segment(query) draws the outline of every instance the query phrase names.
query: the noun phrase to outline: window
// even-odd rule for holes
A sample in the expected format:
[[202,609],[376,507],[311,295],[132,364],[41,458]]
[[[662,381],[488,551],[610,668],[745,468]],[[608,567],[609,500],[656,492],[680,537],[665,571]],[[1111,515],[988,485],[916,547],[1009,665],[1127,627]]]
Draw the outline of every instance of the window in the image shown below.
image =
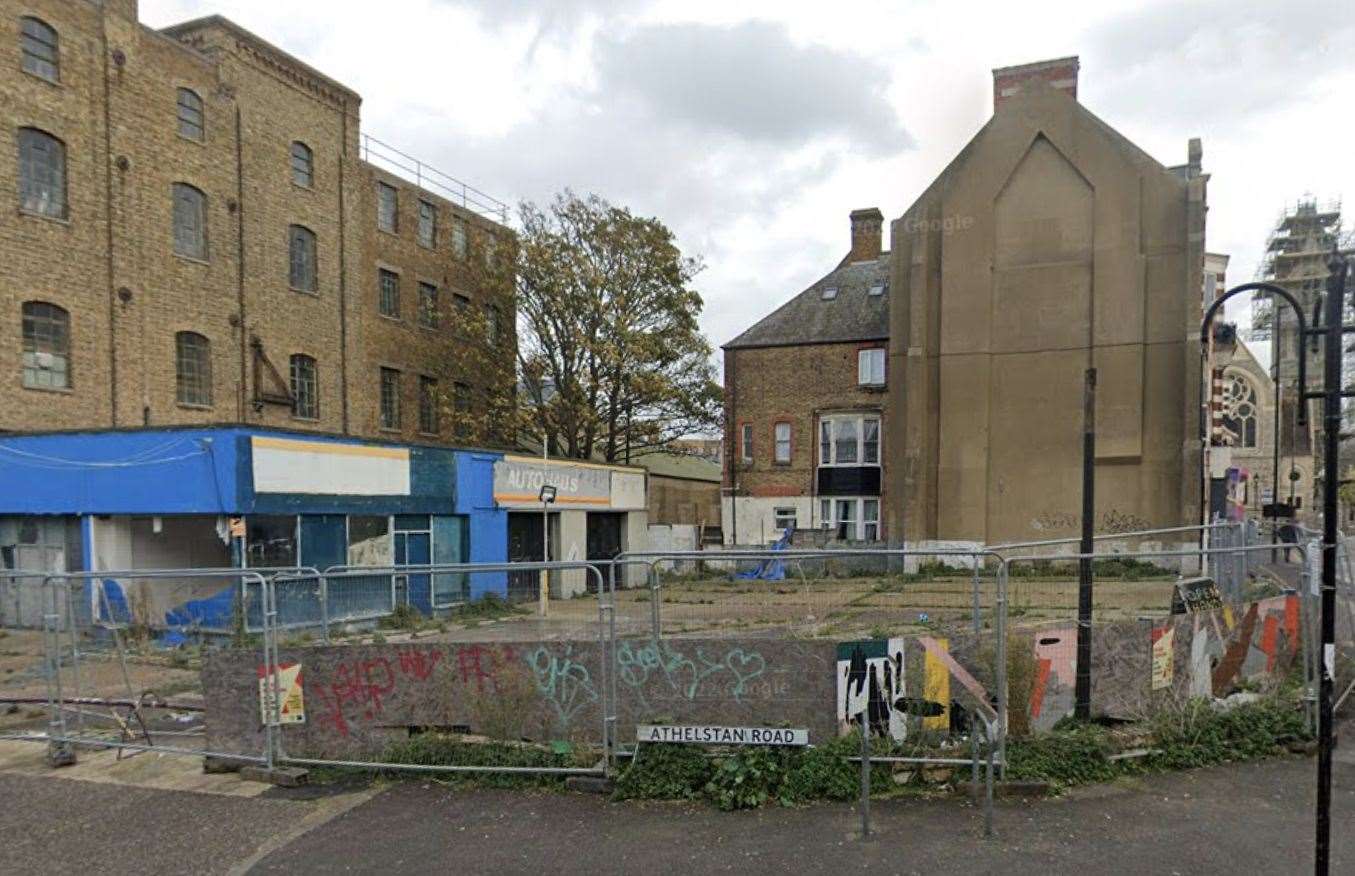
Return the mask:
[[58,38],[56,30],[39,19],[32,17],[22,17],[21,22],[21,36],[22,70],[52,82],[59,82]]
[[776,528],[784,530],[788,529],[793,530],[797,528],[797,510],[793,507],[776,507],[774,510],[774,524]]
[[821,294],[821,300],[832,300],[836,298],[838,293],[837,287],[833,286],[823,287]]
[[53,304],[30,300],[22,305],[23,351],[22,355],[23,385],[30,388],[57,389],[68,389],[71,385],[69,315],[67,311]]
[[398,370],[382,367],[380,371],[380,424],[383,429],[399,429],[401,413],[400,408],[400,390],[401,374]]
[[174,183],[172,187],[173,207],[172,211],[174,252],[179,255],[200,260],[207,260],[206,196],[198,189],[185,183]]
[[429,328],[436,328],[439,320],[438,307],[438,290],[435,285],[424,282],[419,282],[419,304],[418,319],[419,325]]
[[314,233],[304,226],[292,225],[289,230],[289,284],[292,289],[310,292],[317,292],[317,264],[316,241]]
[[879,498],[852,498],[825,498],[820,500],[820,510],[821,524],[824,529],[832,532],[834,539],[856,541],[879,541]]
[[741,445],[740,452],[741,460],[745,463],[751,463],[753,460],[753,428],[751,424],[742,424],[740,432]]
[[176,368],[177,400],[180,404],[207,406],[212,405],[212,375],[209,340],[204,336],[191,332],[178,332],[176,336]]
[[456,332],[462,336],[465,336],[470,310],[470,299],[466,295],[458,293],[453,293],[453,303],[455,310],[455,322],[453,327]]
[[883,386],[885,382],[885,355],[886,351],[882,348],[860,349],[858,355],[858,384],[864,386]]
[[177,93],[177,106],[178,132],[180,136],[199,142],[205,139],[205,124],[203,104],[198,94],[188,88],[178,88]]
[[472,399],[471,388],[467,383],[456,382],[453,388],[453,406],[457,416],[456,431],[459,437],[465,437],[470,431],[470,424],[468,418],[472,408]]
[[782,422],[774,424],[774,459],[775,463],[788,464],[791,460],[791,434],[792,428],[790,423]]
[[379,292],[378,309],[380,314],[384,316],[398,319],[400,315],[399,298],[399,274],[385,269],[379,269]]
[[468,241],[466,228],[464,222],[458,220],[454,222],[452,230],[452,247],[454,255],[459,259],[463,260],[467,257],[468,249]]
[[426,434],[437,434],[439,430],[439,423],[437,393],[437,380],[427,376],[419,376],[419,431]]
[[294,567],[297,562],[297,534],[299,518],[295,515],[263,515],[251,514],[246,517],[246,536],[245,543],[246,565],[255,568],[280,567]]
[[292,416],[303,419],[318,419],[320,410],[319,404],[316,359],[303,354],[295,354],[290,357],[290,386],[293,399]]
[[486,333],[487,341],[490,346],[498,346],[501,340],[501,313],[499,307],[493,304],[486,305]]
[[20,206],[24,211],[55,218],[67,218],[65,145],[53,136],[35,128],[20,128],[18,132],[20,188]]
[[395,187],[382,182],[377,183],[378,208],[377,213],[378,229],[396,234],[398,228],[398,193]]
[[290,159],[291,165],[292,180],[296,185],[308,188],[313,187],[314,177],[314,171],[313,152],[307,145],[299,141],[294,141],[291,145]]
[[1256,393],[1250,381],[1240,374],[1229,373],[1222,392],[1221,402],[1224,428],[1231,433],[1233,446],[1248,447],[1257,447],[1257,414]]
[[886,287],[884,281],[877,281],[869,287],[868,295],[872,297],[878,297],[883,295]]
[[437,217],[435,204],[420,199],[419,208],[418,241],[423,247],[434,248],[436,243],[436,235]]
[[880,422],[878,416],[870,415],[832,415],[820,420],[820,432],[819,465],[879,465]]

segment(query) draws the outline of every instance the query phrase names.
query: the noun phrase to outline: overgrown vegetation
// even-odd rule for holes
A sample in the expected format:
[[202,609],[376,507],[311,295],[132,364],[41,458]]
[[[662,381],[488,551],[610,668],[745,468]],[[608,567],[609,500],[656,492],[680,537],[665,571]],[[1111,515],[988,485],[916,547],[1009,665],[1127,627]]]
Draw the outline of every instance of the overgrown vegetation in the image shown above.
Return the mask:
[[[561,768],[591,766],[586,757],[567,747],[563,750],[535,744],[500,741],[489,742],[450,733],[429,732],[417,735],[390,747],[384,755],[385,761],[396,764],[491,766],[502,767],[548,767]],[[448,773],[445,780],[455,784],[502,788],[563,787],[564,776],[548,774],[476,772],[460,774]],[[389,770],[383,774],[392,776],[408,775],[405,770]]]

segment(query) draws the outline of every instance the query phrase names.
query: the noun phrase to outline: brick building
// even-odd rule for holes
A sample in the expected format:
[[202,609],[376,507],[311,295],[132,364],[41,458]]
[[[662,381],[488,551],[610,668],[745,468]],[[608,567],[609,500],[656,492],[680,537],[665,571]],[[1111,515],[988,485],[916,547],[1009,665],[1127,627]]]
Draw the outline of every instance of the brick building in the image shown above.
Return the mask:
[[[483,282],[496,248],[511,243],[502,204],[460,187],[360,133],[360,95],[225,19],[214,15],[157,31],[138,23],[136,0],[0,0],[0,156],[0,186],[16,208],[0,212],[0,350],[10,377],[0,381],[0,431],[179,426],[233,423],[428,444],[483,437],[453,434],[443,413],[496,388],[477,385],[478,370],[446,352],[451,343],[479,344],[508,363],[514,354],[513,303]],[[457,324],[477,326],[475,338]]]
[[1084,380],[1088,369],[1096,369],[1097,530],[1196,524],[1201,512],[1202,467],[1200,325],[1207,181],[1198,140],[1190,141],[1185,165],[1164,167],[1077,101],[1079,62],[1075,56],[993,71],[994,114],[890,228],[890,252],[880,253],[878,214],[853,213],[853,252],[835,270],[726,346],[726,538],[749,544],[777,535],[784,524],[832,530],[840,538],[902,542],[948,540],[993,543],[1077,535],[1080,527]]
[[889,326],[888,252],[882,251],[882,213],[874,208],[850,213],[851,249],[837,267],[724,347],[726,430],[723,536],[729,543],[758,544],[779,536],[787,525],[800,529],[832,529],[841,539],[872,540],[881,537],[882,463],[889,438],[882,429],[887,387],[885,368]]

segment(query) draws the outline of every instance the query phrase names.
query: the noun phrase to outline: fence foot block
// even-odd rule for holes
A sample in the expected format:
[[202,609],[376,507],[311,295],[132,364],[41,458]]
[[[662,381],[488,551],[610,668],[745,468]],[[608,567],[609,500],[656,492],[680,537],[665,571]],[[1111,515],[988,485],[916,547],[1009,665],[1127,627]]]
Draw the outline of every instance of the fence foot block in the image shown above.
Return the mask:
[[292,767],[275,767],[271,770],[266,767],[254,765],[240,767],[239,773],[242,780],[263,782],[283,787],[297,787],[307,784],[309,772],[305,769]]
[[585,793],[610,794],[613,790],[613,782],[609,779],[600,777],[584,776],[571,776],[565,779],[565,785],[568,790]]
[[203,757],[203,772],[209,774],[240,772],[249,762],[224,757],[207,756]]
[[53,768],[57,768],[69,766],[76,764],[77,760],[74,749],[68,744],[61,743],[49,745],[46,757],[48,765]]

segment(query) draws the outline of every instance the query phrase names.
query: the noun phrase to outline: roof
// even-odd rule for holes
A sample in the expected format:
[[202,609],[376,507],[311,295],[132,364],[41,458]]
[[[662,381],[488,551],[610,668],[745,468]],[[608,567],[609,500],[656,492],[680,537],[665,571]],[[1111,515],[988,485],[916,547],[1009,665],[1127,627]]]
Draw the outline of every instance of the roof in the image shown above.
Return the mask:
[[[889,337],[889,309],[888,296],[889,251],[872,261],[843,263],[737,337],[723,345],[724,349],[762,347],[885,339]],[[869,296],[869,289],[878,283],[886,286],[885,295]],[[837,288],[835,298],[824,300],[822,292],[828,288]]]
[[708,458],[692,454],[659,451],[646,454],[632,458],[632,464],[640,466],[648,470],[651,476],[668,477],[689,480],[707,481],[717,483],[722,481],[723,474],[721,464]]

